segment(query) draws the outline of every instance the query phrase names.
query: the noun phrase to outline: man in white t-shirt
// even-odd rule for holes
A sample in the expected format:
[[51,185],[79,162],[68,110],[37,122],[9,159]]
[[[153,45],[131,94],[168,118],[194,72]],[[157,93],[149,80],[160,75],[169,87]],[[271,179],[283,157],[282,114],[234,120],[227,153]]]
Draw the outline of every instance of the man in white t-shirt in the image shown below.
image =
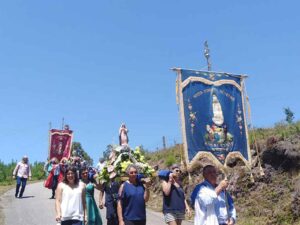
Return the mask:
[[[16,199],[17,197],[22,198],[25,188],[28,177],[31,181],[31,171],[27,156],[23,156],[22,160],[19,162],[17,164],[13,172],[13,179],[17,178],[16,190],[15,195]],[[19,190],[21,186],[20,194],[19,195]]]
[[204,181],[196,186],[192,194],[192,204],[194,204],[195,211],[194,224],[197,225],[234,225],[236,221],[236,212],[232,198],[226,190],[228,186],[228,180],[226,179],[222,180],[218,185],[217,182],[217,171],[215,167],[210,165],[204,167],[203,171]]

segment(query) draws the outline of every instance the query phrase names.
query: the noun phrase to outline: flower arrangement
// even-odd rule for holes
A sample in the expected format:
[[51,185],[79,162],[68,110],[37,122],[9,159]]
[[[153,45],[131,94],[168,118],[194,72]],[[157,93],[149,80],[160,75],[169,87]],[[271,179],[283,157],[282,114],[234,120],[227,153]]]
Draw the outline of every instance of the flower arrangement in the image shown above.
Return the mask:
[[127,177],[126,173],[126,169],[128,165],[132,164],[136,165],[139,169],[139,173],[145,176],[150,178],[156,175],[155,171],[149,164],[145,162],[145,158],[141,151],[140,152],[140,147],[136,147],[133,151],[128,145],[121,146],[114,146],[110,154],[109,158],[106,162],[106,165],[98,175],[98,179],[99,179],[101,183],[107,182],[114,177],[117,180],[123,180]]

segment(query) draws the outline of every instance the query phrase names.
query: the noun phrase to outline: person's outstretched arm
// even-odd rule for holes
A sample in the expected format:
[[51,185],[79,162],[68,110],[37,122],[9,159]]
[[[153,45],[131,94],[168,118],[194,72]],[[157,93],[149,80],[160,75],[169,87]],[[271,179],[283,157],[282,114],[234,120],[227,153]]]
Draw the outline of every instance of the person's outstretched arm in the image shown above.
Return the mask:
[[55,203],[56,219],[56,221],[61,221],[61,208],[62,192],[62,183],[60,183],[57,188],[56,190],[55,197],[56,195]]
[[119,189],[119,197],[117,205],[117,211],[119,223],[119,225],[124,225],[125,223],[124,224],[122,209],[123,211],[122,206],[122,196],[123,192],[124,184],[122,184]]
[[88,215],[86,211],[87,210],[86,203],[86,186],[85,184],[82,190],[82,202],[84,215],[83,216],[84,220],[83,218],[83,224],[86,224],[87,219],[87,215]]
[[172,173],[170,173],[169,176],[168,181],[162,180],[162,187],[163,193],[167,196],[169,196],[171,191],[171,187],[174,182],[174,179]]
[[150,192],[149,187],[150,189],[150,185],[146,184],[145,186],[144,195],[144,199],[145,203],[148,202],[148,201],[150,197]]
[[104,192],[104,188],[106,184],[103,184],[102,188],[100,189],[99,198],[99,208],[102,209],[104,208],[103,200]]

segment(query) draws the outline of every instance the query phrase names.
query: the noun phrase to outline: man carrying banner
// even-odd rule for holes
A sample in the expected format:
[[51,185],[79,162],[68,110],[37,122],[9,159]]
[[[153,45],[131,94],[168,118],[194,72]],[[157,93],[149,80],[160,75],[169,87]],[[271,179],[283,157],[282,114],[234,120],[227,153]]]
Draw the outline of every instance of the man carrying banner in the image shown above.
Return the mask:
[[206,165],[203,170],[203,176],[205,179],[205,181],[197,185],[191,195],[191,200],[195,210],[194,225],[231,225],[235,224],[236,218],[236,211],[234,205],[233,200],[226,190],[228,186],[228,182],[226,179],[222,180],[217,186],[217,172],[215,167],[211,165]]

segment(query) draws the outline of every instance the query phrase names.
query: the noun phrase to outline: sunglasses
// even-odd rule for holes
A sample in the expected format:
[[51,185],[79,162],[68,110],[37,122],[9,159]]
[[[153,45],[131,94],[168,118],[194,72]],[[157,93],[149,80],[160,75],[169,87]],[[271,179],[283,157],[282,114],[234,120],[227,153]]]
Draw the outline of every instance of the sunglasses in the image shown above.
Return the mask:
[[87,172],[83,172],[82,175],[87,175],[89,173]]
[[181,170],[177,169],[173,170],[177,173],[181,173]]
[[130,172],[128,173],[130,174],[137,174],[137,171],[132,171]]

